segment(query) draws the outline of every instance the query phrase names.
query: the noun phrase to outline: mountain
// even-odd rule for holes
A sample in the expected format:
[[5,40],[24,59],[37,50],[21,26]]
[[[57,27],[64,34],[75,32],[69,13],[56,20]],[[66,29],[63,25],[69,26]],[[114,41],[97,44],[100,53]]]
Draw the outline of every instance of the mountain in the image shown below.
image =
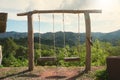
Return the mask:
[[120,39],[120,30],[118,30],[113,32],[107,33],[101,36],[101,40],[116,40]]
[[[118,30],[113,32],[107,33],[93,32],[92,34],[92,38],[93,40],[98,39],[102,41],[106,41],[114,43],[116,41],[120,40],[120,30]],[[78,34],[78,33],[69,32],[65,32],[65,40],[66,44],[70,44],[73,45],[77,44],[78,40],[79,35],[80,37],[80,39],[79,39],[81,42],[81,43],[85,42],[85,33]],[[12,31],[12,32],[1,33],[0,36],[0,38],[7,38],[11,37],[16,39],[23,38],[27,37],[27,33],[23,32],[25,33],[15,32]],[[62,43],[63,45],[64,41],[64,33],[60,31],[61,32],[56,32],[55,35],[55,39],[56,43]],[[44,43],[44,40],[49,40],[53,42],[54,37],[53,33],[49,32],[48,33],[40,34],[41,37]],[[39,33],[35,33],[34,35],[36,39],[37,37],[36,42],[38,39]]]
[[17,39],[27,37],[27,33],[23,32],[25,33],[16,32],[12,31],[10,32],[0,33],[0,38],[10,38],[11,37]]

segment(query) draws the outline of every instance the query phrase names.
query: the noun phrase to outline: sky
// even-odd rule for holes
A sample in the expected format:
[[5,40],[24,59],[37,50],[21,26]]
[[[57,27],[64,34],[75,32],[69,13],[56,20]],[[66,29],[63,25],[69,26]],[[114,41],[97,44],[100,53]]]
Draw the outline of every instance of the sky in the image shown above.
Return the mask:
[[[106,33],[118,30],[120,29],[120,9],[120,0],[0,0],[0,12],[4,12],[8,13],[7,28],[6,32],[10,31],[23,32],[27,32],[27,17],[25,16],[17,16],[17,14],[34,10],[87,10],[98,9],[102,10],[102,13],[92,13],[90,14],[91,22],[91,31],[94,32],[101,32]],[[33,15],[33,22],[34,32],[39,32],[43,33],[48,32],[53,32],[53,18],[52,16],[53,14],[40,14],[41,19],[40,23],[39,22],[38,14],[34,14],[36,15]],[[65,31],[77,32],[78,30],[77,25],[78,27],[78,15],[76,14],[64,14]],[[55,32],[58,31],[63,31],[63,29],[62,14],[54,14],[54,19]],[[79,17],[80,19],[80,30],[81,32],[85,32],[85,28],[84,15],[82,14],[81,13]],[[40,30],[42,31],[39,31],[39,24],[40,24]]]

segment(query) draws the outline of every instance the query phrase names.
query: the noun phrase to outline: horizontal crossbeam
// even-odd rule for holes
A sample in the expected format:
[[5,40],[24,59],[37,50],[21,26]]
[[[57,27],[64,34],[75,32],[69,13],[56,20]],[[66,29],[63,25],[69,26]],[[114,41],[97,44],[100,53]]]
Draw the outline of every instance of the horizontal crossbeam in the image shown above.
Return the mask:
[[31,14],[44,13],[71,13],[75,14],[80,13],[87,13],[85,12],[90,13],[101,13],[103,11],[99,10],[33,10],[35,11],[31,11],[23,13],[18,13],[17,16],[24,16],[29,14],[33,15]]

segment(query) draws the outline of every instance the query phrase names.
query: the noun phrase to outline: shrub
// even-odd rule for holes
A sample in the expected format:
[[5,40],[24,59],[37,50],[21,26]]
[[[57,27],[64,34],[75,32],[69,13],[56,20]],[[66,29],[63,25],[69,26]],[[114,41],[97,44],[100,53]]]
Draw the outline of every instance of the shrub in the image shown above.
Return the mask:
[[95,74],[96,80],[108,80],[108,74],[106,70],[99,70],[98,72],[97,70]]
[[0,68],[4,67],[2,66],[4,65],[0,65]]
[[14,67],[27,66],[28,64],[28,60],[26,59],[17,59],[13,56],[12,55],[7,58],[3,58],[3,63],[2,61],[3,65],[3,66],[7,67],[11,67],[9,66]]

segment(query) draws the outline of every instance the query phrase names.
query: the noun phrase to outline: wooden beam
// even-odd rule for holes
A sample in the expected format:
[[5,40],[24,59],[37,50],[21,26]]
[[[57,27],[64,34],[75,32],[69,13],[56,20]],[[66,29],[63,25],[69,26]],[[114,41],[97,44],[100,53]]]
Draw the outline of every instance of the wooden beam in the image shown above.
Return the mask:
[[87,13],[84,13],[85,19],[86,33],[86,66],[85,71],[87,72],[91,70],[91,45],[89,41],[91,38],[91,26],[90,17],[89,13],[85,12]]
[[28,56],[29,60],[29,70],[32,71],[34,67],[34,40],[33,27],[32,18],[32,14],[28,14],[27,19],[28,17],[28,50],[29,58]]
[[16,15],[19,16],[24,16],[30,14],[44,13],[71,13],[75,14],[80,13],[101,13],[103,11],[99,10],[34,10],[32,11],[27,12],[23,13],[20,13]]
[[0,65],[2,65],[2,57],[3,59],[2,52],[2,46],[0,44]]

